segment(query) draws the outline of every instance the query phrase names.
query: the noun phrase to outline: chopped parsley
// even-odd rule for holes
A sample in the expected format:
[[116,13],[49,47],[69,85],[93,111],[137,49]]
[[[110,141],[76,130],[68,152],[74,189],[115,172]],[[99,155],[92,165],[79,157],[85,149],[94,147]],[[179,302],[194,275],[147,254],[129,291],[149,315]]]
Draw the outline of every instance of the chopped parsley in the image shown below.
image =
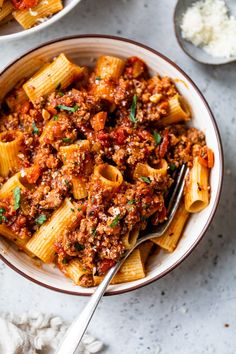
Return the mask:
[[64,264],[68,264],[68,259],[67,258],[63,258],[62,263]]
[[161,142],[162,138],[160,134],[156,131],[155,132],[154,130],[153,135],[156,145],[159,145]]
[[136,200],[134,199],[132,199],[128,201],[128,204],[131,205],[136,204]]
[[120,219],[120,215],[117,215],[112,222],[111,221],[110,227],[114,228],[115,227],[118,225]]
[[80,211],[83,209],[80,207],[78,207],[77,210]]
[[74,244],[74,246],[76,250],[77,251],[81,251],[85,249],[85,246],[84,245],[77,242]]
[[71,143],[71,139],[66,137],[61,139],[63,140],[63,142],[67,143]]
[[68,111],[73,113],[77,111],[79,108],[79,107],[80,106],[76,105],[72,107],[67,106],[63,105],[58,105],[57,108],[63,110]]
[[69,209],[73,212],[75,212],[75,209],[71,208]]
[[100,81],[101,79],[100,75],[99,77],[98,75],[95,79],[95,81]]
[[14,210],[18,210],[20,207],[21,195],[21,191],[20,187],[17,186],[13,191],[14,201]]
[[67,187],[71,186],[70,185],[70,182],[66,179],[64,181]]
[[97,232],[96,228],[93,228],[91,234],[94,236],[96,236]]
[[53,118],[54,121],[57,121],[58,119],[58,115],[54,115]]
[[130,119],[133,123],[137,123],[136,114],[137,99],[137,95],[134,95],[133,98],[131,108],[130,115]]
[[144,182],[148,183],[149,185],[151,182],[151,181],[149,177],[141,176],[140,179]]
[[46,215],[44,214],[42,214],[38,216],[35,221],[37,224],[42,225],[47,219]]
[[0,208],[0,223],[1,225],[3,221],[7,221],[7,219],[3,214],[7,211],[3,208]]
[[34,121],[33,120],[32,126],[33,130],[33,134],[39,135],[37,134],[39,134],[39,130],[36,125]]
[[176,168],[177,168],[175,164],[171,163],[169,166],[169,167],[172,172],[176,170]]

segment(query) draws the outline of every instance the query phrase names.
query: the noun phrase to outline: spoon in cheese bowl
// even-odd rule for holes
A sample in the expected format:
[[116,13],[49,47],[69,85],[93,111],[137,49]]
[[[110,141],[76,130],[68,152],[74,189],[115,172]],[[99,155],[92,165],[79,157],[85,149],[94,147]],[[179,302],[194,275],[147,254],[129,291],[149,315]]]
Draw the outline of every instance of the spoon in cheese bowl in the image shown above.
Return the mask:
[[235,0],[179,0],[176,5],[174,15],[174,25],[176,37],[180,46],[186,54],[195,60],[201,63],[215,65],[220,65],[236,61],[236,4]]

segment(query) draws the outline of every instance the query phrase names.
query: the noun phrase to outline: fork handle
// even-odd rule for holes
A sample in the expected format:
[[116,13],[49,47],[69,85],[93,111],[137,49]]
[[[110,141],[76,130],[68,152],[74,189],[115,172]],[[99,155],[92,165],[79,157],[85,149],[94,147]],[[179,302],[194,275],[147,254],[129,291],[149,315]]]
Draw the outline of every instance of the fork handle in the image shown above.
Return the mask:
[[74,354],[80,343],[83,336],[94,313],[111,280],[117,272],[128,255],[121,259],[117,264],[110,269],[99,286],[97,288],[84,308],[80,314],[73,322],[68,330],[58,351],[57,350],[57,354]]

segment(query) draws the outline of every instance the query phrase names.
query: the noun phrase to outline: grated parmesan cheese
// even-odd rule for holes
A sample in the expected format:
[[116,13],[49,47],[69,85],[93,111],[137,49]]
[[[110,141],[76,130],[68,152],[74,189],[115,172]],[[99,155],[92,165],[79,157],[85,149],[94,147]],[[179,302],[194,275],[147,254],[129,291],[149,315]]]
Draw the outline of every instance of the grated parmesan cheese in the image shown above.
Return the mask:
[[214,57],[227,57],[236,56],[236,19],[231,15],[229,15],[225,2],[221,0],[201,0],[196,2],[190,7],[187,10],[184,14],[181,26],[182,33],[182,37],[195,45],[200,47]]

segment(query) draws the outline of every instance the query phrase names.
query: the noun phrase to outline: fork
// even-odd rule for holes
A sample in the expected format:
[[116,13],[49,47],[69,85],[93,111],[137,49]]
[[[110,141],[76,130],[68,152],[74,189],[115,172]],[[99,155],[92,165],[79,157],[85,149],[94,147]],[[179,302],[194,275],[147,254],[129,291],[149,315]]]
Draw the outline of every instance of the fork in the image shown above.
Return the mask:
[[153,238],[159,237],[163,235],[168,228],[173,219],[181,201],[183,193],[185,181],[185,178],[188,172],[188,168],[184,164],[180,170],[176,183],[175,187],[169,201],[167,212],[168,217],[166,221],[159,225],[154,228],[151,233],[141,236],[133,247],[125,252],[120,260],[111,268],[109,270],[100,285],[98,286],[80,315],[75,319],[69,328],[56,354],[75,354],[84,334],[93,315],[110,282],[129,255],[133,252],[133,250],[137,247],[142,243]]

